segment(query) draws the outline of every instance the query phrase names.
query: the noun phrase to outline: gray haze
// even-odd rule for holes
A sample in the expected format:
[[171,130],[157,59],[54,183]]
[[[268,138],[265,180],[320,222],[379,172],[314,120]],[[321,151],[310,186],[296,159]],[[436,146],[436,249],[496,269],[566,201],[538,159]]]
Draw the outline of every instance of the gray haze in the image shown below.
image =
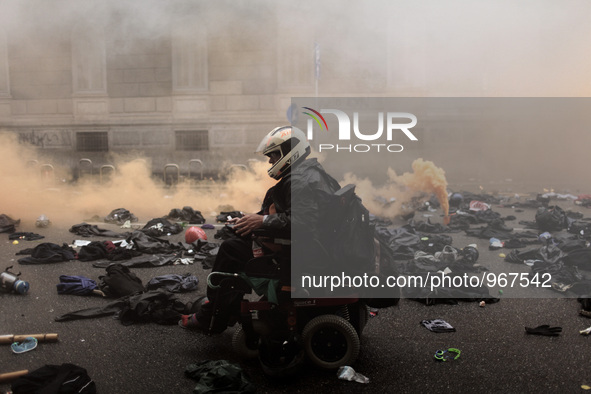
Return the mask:
[[[110,55],[128,54],[142,47],[161,46],[171,34],[183,34],[183,30],[174,30],[180,20],[190,20],[207,28],[209,50],[223,54],[227,40],[257,43],[256,57],[274,63],[278,55],[274,48],[293,47],[301,40],[304,46],[316,40],[321,47],[321,77],[317,86],[319,96],[370,96],[387,84],[397,87],[394,97],[585,97],[591,94],[591,22],[591,2],[583,0],[547,1],[543,0],[515,1],[430,0],[417,2],[409,1],[230,1],[52,0],[0,1],[0,23],[8,36],[20,36],[19,42],[29,42],[27,48],[8,48],[13,51],[41,53],[47,49],[35,37],[68,45],[67,37],[73,25],[104,28],[108,34]],[[384,160],[374,157],[375,171],[366,171],[357,175],[383,181],[389,166],[399,174],[410,170],[413,160],[420,157],[434,162],[445,170],[448,180],[456,184],[498,182],[508,179],[550,188],[557,187],[584,189],[590,180],[586,170],[587,126],[574,118],[574,127],[559,122],[552,127],[540,127],[539,120],[522,120],[504,128],[489,119],[464,125],[429,125],[429,131],[419,137],[420,147]],[[247,65],[253,51],[229,54],[245,72],[251,72]],[[310,46],[310,59],[290,59],[288,52],[286,61],[313,69],[313,50]],[[251,70],[262,74],[261,82],[273,81],[273,66],[267,70]],[[344,176],[344,166],[326,162],[326,167]],[[310,96],[314,91],[280,92],[292,96]],[[12,97],[30,99],[26,94],[16,91]],[[210,79],[216,78],[216,69],[210,64]],[[386,59],[395,57],[396,61],[390,67]],[[274,93],[275,86],[269,82],[269,93]],[[46,61],[52,61],[49,49]]]
[[256,29],[262,48],[275,42],[274,33],[265,34],[266,25],[248,23],[253,16],[268,13],[269,26],[273,25],[274,4],[278,4],[287,29],[296,29],[290,40],[312,34],[322,47],[322,83],[331,81],[333,72],[344,78],[348,72],[365,73],[381,78],[386,74],[384,47],[400,54],[400,65],[409,86],[416,87],[416,94],[427,96],[546,96],[561,97],[586,96],[590,95],[591,45],[591,3],[583,0],[547,1],[543,0],[515,1],[430,0],[417,2],[407,1],[264,1],[98,0],[85,1],[67,0],[3,0],[0,4],[0,21],[8,34],[21,34],[28,31],[49,34],[57,28],[79,23],[98,24],[110,29],[117,29],[122,35],[122,46],[132,37],[154,40],[168,34],[177,17],[195,18],[196,23],[205,23],[211,32],[218,27],[220,35],[230,26],[241,26],[251,34]]

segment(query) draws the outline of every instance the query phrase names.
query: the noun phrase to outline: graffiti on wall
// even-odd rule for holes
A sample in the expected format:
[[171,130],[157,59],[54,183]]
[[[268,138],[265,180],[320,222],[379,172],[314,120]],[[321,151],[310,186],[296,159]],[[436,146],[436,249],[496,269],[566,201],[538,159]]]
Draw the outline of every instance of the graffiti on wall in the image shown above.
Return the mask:
[[29,144],[41,148],[54,148],[65,147],[69,148],[72,147],[72,139],[70,131],[64,130],[31,129],[33,130],[19,133],[19,143]]

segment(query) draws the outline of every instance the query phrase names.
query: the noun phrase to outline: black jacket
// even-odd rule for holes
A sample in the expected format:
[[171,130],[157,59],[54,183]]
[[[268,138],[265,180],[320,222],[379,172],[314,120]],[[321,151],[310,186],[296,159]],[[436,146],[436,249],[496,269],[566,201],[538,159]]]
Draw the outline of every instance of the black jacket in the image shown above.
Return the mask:
[[325,269],[331,265],[331,259],[328,253],[332,241],[329,216],[331,202],[333,194],[340,189],[338,182],[332,177],[326,173],[316,159],[307,159],[300,163],[287,174],[273,187],[267,193],[263,207],[262,214],[267,213],[269,205],[274,204],[277,212],[266,216],[263,223],[263,228],[285,234],[291,239],[291,264],[296,264],[306,272],[313,272],[318,269]]
[[[274,186],[267,191],[260,213],[266,215],[262,228],[288,232],[293,229],[297,235],[302,231],[313,233],[317,237],[322,230],[322,222],[325,217],[324,213],[328,208],[330,198],[340,187],[337,181],[326,172],[317,160],[315,158],[305,160],[297,165]],[[276,213],[272,214],[268,213],[271,203],[275,206]]]

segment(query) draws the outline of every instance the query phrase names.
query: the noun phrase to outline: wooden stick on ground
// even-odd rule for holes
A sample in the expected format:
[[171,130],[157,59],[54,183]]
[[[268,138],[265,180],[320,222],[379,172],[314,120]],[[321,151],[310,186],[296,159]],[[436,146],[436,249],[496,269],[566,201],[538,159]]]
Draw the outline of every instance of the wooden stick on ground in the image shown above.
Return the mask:
[[21,370],[17,371],[5,373],[0,374],[0,383],[7,382],[14,380],[29,373],[29,371],[27,370]]
[[47,333],[45,334],[39,334],[17,335],[12,334],[6,335],[0,335],[0,344],[10,344],[14,342],[20,342],[24,341],[28,337],[32,337],[36,338],[40,342],[56,342],[58,339],[58,333]]

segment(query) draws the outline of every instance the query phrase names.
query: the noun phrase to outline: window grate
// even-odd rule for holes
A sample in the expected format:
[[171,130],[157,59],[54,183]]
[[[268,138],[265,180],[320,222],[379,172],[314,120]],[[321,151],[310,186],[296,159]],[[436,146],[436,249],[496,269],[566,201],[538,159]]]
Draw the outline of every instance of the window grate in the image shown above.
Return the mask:
[[77,132],[76,135],[77,147],[77,151],[82,152],[104,152],[108,151],[108,132]]
[[179,130],[175,132],[176,150],[183,151],[209,150],[209,145],[208,130]]

